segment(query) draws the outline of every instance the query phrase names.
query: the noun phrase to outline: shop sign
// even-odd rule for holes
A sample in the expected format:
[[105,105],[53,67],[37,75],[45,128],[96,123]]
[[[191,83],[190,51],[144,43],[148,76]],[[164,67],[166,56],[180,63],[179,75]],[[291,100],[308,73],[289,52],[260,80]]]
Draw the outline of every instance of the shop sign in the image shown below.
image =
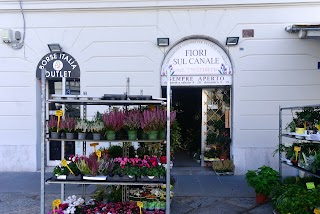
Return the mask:
[[[171,86],[200,86],[219,85],[232,85],[232,76],[230,75],[223,75],[218,76],[171,76]],[[167,79],[168,78],[164,77],[162,78],[161,79],[161,85],[164,86],[167,84]]]
[[[190,39],[180,43],[171,49],[166,56],[161,69],[161,84],[165,86],[167,69],[171,69],[171,76],[181,76],[181,78],[171,78],[172,84],[175,85],[231,85],[231,76],[233,72],[231,62],[228,56],[222,48],[215,43],[205,39]],[[221,76],[227,76],[221,80]]]
[[37,68],[36,75],[40,80],[42,70],[44,69],[46,70],[46,74],[45,74],[47,79],[62,79],[60,78],[65,77],[68,79],[80,78],[80,68],[76,60],[69,54],[64,52],[61,52],[57,53],[50,53],[44,56],[39,62]]

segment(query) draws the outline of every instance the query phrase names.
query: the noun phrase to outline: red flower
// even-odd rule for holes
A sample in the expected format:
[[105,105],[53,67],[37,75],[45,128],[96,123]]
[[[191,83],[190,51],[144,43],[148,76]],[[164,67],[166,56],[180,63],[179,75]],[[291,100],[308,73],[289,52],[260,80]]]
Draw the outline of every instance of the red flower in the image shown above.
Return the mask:
[[162,156],[160,157],[160,161],[162,164],[166,164],[167,160],[166,162],[166,156]]

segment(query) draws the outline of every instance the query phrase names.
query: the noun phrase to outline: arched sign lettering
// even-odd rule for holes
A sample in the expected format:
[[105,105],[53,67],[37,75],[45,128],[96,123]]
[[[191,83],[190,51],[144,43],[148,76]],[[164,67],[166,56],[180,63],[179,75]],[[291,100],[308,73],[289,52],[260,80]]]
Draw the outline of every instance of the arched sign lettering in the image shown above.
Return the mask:
[[80,68],[76,60],[70,54],[63,52],[60,52],[56,53],[49,53],[42,58],[39,62],[37,68],[36,75],[40,80],[42,70],[44,69],[46,70],[46,74],[45,74],[47,79],[62,79],[60,78],[65,77],[68,79],[80,78]]
[[232,66],[229,57],[221,47],[215,43],[205,39],[189,39],[178,44],[169,51],[164,60],[161,71],[161,85],[165,87],[167,82],[166,75],[167,71],[171,70],[171,86],[183,86],[228,85],[232,85]]

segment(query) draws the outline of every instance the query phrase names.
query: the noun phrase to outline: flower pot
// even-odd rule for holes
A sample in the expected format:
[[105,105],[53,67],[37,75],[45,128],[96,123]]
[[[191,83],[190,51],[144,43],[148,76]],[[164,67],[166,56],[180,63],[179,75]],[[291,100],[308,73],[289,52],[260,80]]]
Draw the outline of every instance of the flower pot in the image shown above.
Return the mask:
[[146,140],[148,139],[148,134],[143,131],[142,131],[141,135],[141,139]]
[[220,160],[226,160],[227,158],[227,154],[220,154],[219,157]]
[[160,130],[159,133],[159,139],[162,140],[166,139],[166,130],[164,129],[165,130]]
[[86,139],[86,133],[78,133],[78,138],[79,140],[83,140]]
[[262,194],[256,193],[256,202],[260,204],[262,204],[266,203],[267,200],[267,196]]
[[60,137],[60,133],[58,132],[51,132],[51,138],[55,139],[59,139]]
[[116,131],[108,130],[110,131],[106,131],[106,136],[107,140],[115,140],[115,135],[116,137],[115,132]]
[[73,139],[74,139],[74,137],[75,133],[66,133],[66,139],[70,140]]
[[154,179],[156,177],[154,176],[148,176],[149,179]]
[[99,133],[93,133],[93,140],[100,140],[101,138],[101,134]]
[[157,140],[158,138],[158,131],[156,130],[151,130],[153,131],[149,131],[148,134],[148,139],[151,140]]
[[292,165],[294,166],[298,166],[298,161],[296,160],[291,160]]
[[137,140],[137,130],[128,130],[128,140]]

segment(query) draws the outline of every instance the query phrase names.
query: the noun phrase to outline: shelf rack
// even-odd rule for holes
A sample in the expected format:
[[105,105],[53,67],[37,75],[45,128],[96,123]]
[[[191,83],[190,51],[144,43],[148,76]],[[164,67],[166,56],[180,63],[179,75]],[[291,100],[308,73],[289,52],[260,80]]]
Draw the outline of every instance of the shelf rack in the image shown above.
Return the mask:
[[283,131],[282,125],[283,111],[286,110],[302,110],[305,108],[320,108],[320,104],[316,104],[312,105],[304,105],[300,106],[284,107],[279,106],[279,143],[278,147],[279,151],[279,173],[282,178],[282,165],[286,165],[307,173],[311,174],[312,176],[320,178],[320,176],[310,171],[305,169],[298,166],[291,165],[286,163],[281,160],[282,153],[281,152],[281,145],[283,145],[283,143],[282,138],[285,137],[289,138],[296,139],[298,143],[312,143],[319,144],[320,142],[318,141],[301,139],[297,139],[294,135],[284,134]]
[[41,200],[40,213],[45,214],[45,184],[61,184],[61,199],[64,199],[64,184],[82,184],[84,188],[84,186],[88,184],[120,185],[122,186],[122,200],[128,200],[128,186],[135,185],[145,185],[156,186],[164,184],[160,182],[156,183],[148,182],[119,182],[97,181],[67,181],[45,180],[45,174],[44,176],[45,168],[45,144],[51,140],[64,141],[83,141],[84,145],[83,152],[86,153],[86,142],[123,142],[123,147],[127,148],[123,150],[124,155],[128,155],[128,146],[131,142],[136,142],[157,143],[164,142],[167,147],[167,160],[166,191],[166,213],[170,214],[170,191],[170,108],[167,109],[167,140],[137,140],[133,141],[125,140],[115,140],[111,141],[105,140],[92,140],[88,139],[84,140],[72,139],[73,140],[65,139],[57,139],[49,138],[47,133],[45,111],[46,113],[46,105],[49,103],[72,104],[77,105],[81,105],[83,112],[84,118],[86,115],[86,106],[89,105],[123,106],[138,106],[151,104],[152,105],[170,105],[170,99],[167,104],[166,99],[138,100],[108,100],[98,99],[95,97],[87,97],[86,100],[78,99],[73,99],[72,97],[68,96],[63,97],[63,95],[57,99],[46,99],[46,84],[44,70],[42,73],[41,96],[42,100],[41,129]]

